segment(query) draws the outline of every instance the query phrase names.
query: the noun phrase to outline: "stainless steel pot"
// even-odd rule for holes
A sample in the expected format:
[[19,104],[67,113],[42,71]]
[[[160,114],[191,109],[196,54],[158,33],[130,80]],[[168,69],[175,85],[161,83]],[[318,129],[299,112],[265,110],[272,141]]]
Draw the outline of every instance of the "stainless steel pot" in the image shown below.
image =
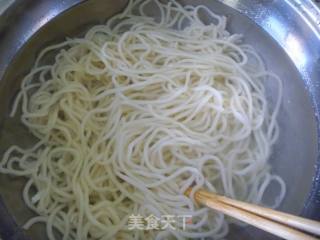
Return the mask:
[[[244,34],[246,42],[251,44],[259,51],[266,61],[268,68],[280,76],[284,84],[284,95],[279,119],[281,130],[280,137],[269,163],[273,166],[273,171],[283,177],[288,186],[288,192],[280,210],[282,210],[320,220],[320,161],[319,156],[320,130],[319,126],[320,100],[320,12],[315,3],[309,0],[202,0],[195,1],[189,0],[180,0],[185,4],[204,4],[218,13],[229,17],[228,27],[230,31]],[[61,41],[67,36],[79,35],[95,23],[101,23],[124,8],[127,0],[17,0],[0,18],[0,113],[0,156],[12,143],[27,147],[33,141],[28,132],[21,124],[18,118],[10,119],[8,115],[11,104],[18,90],[21,79],[28,71],[32,65],[39,50],[50,44]],[[0,233],[5,233],[7,239],[23,239],[18,227],[29,217],[33,214],[25,206],[21,198],[21,192],[24,181],[20,179],[0,175],[0,192],[7,209],[0,203]],[[271,236],[252,227],[242,228],[233,226],[228,239],[275,239]],[[42,227],[31,229],[28,234],[34,239],[43,239],[45,235]],[[271,104],[274,88],[270,84],[268,94]],[[270,189],[271,196],[275,189]]]

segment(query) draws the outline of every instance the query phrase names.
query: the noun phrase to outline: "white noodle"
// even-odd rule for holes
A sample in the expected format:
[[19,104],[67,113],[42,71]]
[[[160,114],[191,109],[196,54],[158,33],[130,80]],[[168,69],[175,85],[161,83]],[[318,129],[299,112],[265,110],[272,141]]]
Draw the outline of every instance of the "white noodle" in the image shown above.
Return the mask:
[[[240,35],[229,33],[226,29],[226,18],[215,14],[205,6],[182,6],[173,0],[165,4],[156,0],[130,1],[125,11],[109,20],[107,25],[93,26],[82,39],[69,39],[65,42],[44,49],[40,54],[33,69],[23,80],[20,92],[13,106],[12,115],[16,114],[20,102],[22,107],[22,121],[40,141],[32,148],[25,150],[15,146],[10,147],[3,157],[0,166],[0,172],[29,178],[22,195],[27,206],[40,215],[31,219],[25,225],[26,229],[38,222],[45,222],[49,239],[56,239],[53,229],[61,233],[63,239],[148,239],[223,238],[228,232],[228,221],[222,214],[194,205],[193,201],[184,195],[184,191],[192,185],[196,189],[202,187],[236,199],[261,204],[267,189],[272,184],[279,184],[279,193],[271,207],[278,207],[285,195],[285,184],[281,178],[271,174],[267,161],[279,134],[276,118],[280,107],[282,88],[280,78],[267,71],[262,60],[251,46],[243,44]],[[193,215],[192,222],[183,230],[181,224],[175,231],[168,229],[153,231],[131,231],[127,228],[129,215],[138,213],[144,216],[152,215]],[[278,94],[274,109],[270,110],[265,94],[264,81],[275,81],[278,87]],[[53,51],[58,51],[53,65],[41,65],[46,54]],[[161,17],[156,20],[146,10],[151,3],[158,11]],[[211,23],[207,24],[200,18],[200,14],[206,14]]]

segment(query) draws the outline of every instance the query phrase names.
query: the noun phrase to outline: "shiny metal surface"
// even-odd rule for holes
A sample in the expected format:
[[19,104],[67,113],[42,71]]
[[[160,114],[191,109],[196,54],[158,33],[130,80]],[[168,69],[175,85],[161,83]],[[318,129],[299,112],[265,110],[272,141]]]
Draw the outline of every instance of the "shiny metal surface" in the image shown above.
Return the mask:
[[[318,158],[319,153],[320,133],[319,129],[320,95],[320,12],[314,3],[309,0],[202,0],[195,1],[189,0],[180,0],[185,4],[204,4],[218,13],[229,17],[228,27],[230,31],[244,34],[246,42],[252,44],[264,58],[269,69],[276,73],[282,78],[284,85],[284,95],[279,119],[281,130],[280,137],[270,162],[275,172],[283,177],[288,185],[288,193],[280,209],[293,213],[320,220],[320,162]],[[12,119],[8,117],[9,107],[18,89],[22,77],[30,68],[39,50],[51,43],[62,41],[65,37],[79,35],[95,23],[101,23],[125,7],[127,0],[49,0],[45,1],[37,0],[18,0],[0,18],[0,112],[0,156],[10,144],[18,144],[24,146],[30,145],[32,141],[27,131],[20,123],[18,118]],[[21,190],[24,182],[19,179],[0,175],[0,192],[10,212],[16,217],[16,221],[21,224],[32,214],[24,205],[21,199]],[[276,239],[271,236],[253,228],[245,228],[233,227],[229,239]],[[43,239],[44,233],[42,227],[31,229],[28,234],[34,239]],[[269,98],[271,103],[274,90],[272,83],[267,84]],[[269,189],[271,194],[274,189]]]
[[[234,0],[224,0],[220,1],[231,7],[235,8],[242,13],[247,16],[263,29],[281,46],[297,69],[308,93],[313,109],[316,122],[318,148],[320,143],[319,132],[320,92],[320,17],[319,6],[314,1],[302,0],[268,1],[252,1],[244,0],[240,1]],[[317,153],[317,160],[315,160],[313,172],[306,171],[298,165],[294,167],[303,172],[302,177],[313,176],[313,181],[312,188],[302,211],[303,215],[317,219],[320,219],[320,164],[319,153]],[[299,108],[292,108],[295,115],[299,113]],[[308,128],[309,126],[306,121],[302,128]],[[311,161],[306,156],[304,161]],[[288,171],[292,171],[293,166],[290,169],[288,164]],[[296,137],[301,139],[301,135],[296,135]],[[289,70],[286,77],[290,77]],[[299,107],[306,107],[303,103]],[[288,104],[293,104],[289,101]]]

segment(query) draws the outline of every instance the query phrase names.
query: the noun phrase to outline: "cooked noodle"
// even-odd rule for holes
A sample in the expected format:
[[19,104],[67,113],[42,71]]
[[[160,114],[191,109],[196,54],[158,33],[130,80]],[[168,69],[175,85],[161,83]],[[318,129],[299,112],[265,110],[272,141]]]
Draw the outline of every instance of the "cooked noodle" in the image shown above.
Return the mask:
[[[16,114],[20,103],[22,111],[21,120],[40,141],[30,149],[23,149],[17,146],[9,147],[0,164],[0,172],[28,178],[23,193],[23,198],[28,207],[40,215],[29,220],[25,225],[26,229],[38,222],[45,222],[49,239],[57,239],[56,229],[64,239],[148,239],[223,238],[228,232],[228,224],[232,220],[219,213],[194,204],[191,198],[184,195],[184,191],[192,185],[195,189],[202,188],[244,201],[262,204],[267,188],[272,184],[278,184],[279,192],[271,207],[278,207],[285,194],[285,184],[281,178],[270,173],[270,167],[267,161],[279,134],[276,120],[281,100],[282,85],[278,77],[267,70],[262,60],[251,46],[243,44],[241,35],[229,33],[226,29],[226,18],[215,14],[205,6],[182,6],[175,2],[143,1],[131,1],[125,11],[109,20],[106,24],[92,27],[83,38],[75,38],[44,49],[39,56],[33,69],[24,79],[13,107],[12,115]],[[192,221],[183,229],[181,223],[175,230],[169,229],[146,231],[128,230],[128,219],[131,214],[150,215],[192,215]],[[267,80],[277,83],[278,97],[272,110],[267,101],[264,87]],[[160,14],[159,20],[147,15],[146,10],[153,3]],[[42,65],[47,54],[57,51],[53,65]],[[206,24],[200,17],[206,15],[211,24]]]

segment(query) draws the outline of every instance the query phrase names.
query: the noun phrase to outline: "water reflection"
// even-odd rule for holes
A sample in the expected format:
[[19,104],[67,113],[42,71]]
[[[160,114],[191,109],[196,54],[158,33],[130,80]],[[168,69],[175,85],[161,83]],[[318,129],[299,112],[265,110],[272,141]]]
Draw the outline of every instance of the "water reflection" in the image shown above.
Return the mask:
[[307,61],[307,55],[303,48],[301,40],[296,36],[292,34],[289,34],[286,39],[285,44],[285,48],[287,52],[291,58],[298,66],[303,67],[306,65]]
[[269,16],[264,22],[263,26],[266,31],[281,45],[298,68],[304,68],[307,63],[307,53],[306,53],[301,40],[293,31],[290,31],[290,27],[286,25],[287,21],[284,21],[282,16],[276,15]]

